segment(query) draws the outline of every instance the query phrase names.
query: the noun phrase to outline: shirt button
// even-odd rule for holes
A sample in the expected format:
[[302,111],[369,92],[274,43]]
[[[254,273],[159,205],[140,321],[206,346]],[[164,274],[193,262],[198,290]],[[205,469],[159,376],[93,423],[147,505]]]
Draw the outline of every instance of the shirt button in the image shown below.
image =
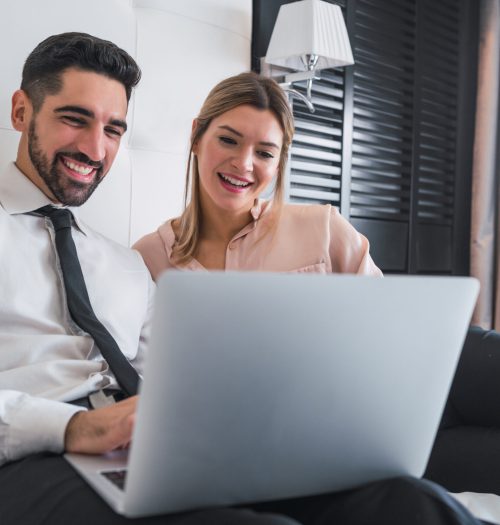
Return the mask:
[[228,247],[230,251],[231,250],[233,250],[237,247],[236,246],[234,242],[231,242]]

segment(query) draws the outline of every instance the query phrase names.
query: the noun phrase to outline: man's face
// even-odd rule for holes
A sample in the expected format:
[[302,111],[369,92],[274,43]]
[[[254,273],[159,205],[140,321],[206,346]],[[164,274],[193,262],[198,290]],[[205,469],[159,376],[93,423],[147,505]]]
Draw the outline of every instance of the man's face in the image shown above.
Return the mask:
[[122,136],[126,129],[127,98],[124,86],[119,82],[97,73],[70,69],[62,73],[62,88],[58,94],[46,96],[38,112],[34,112],[28,108],[21,143],[16,164],[52,201],[73,206],[79,206],[87,200],[109,170],[115,158]]

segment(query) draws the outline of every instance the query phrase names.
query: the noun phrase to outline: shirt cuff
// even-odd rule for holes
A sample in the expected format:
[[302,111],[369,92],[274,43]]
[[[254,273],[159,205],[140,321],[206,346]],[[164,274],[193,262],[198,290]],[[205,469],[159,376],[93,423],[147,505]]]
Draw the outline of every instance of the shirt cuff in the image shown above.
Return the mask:
[[64,442],[66,427],[73,414],[86,409],[82,407],[56,401],[33,397],[26,395],[18,405],[15,414],[11,419],[8,432],[8,460],[12,461],[34,453],[45,452],[62,453],[64,449]]

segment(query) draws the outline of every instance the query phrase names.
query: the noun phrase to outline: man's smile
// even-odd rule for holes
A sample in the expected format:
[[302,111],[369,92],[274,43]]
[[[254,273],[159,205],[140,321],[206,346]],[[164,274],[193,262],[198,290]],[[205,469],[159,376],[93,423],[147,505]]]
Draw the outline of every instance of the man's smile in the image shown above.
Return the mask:
[[64,155],[60,155],[59,159],[64,168],[64,172],[70,177],[80,182],[85,183],[89,183],[93,181],[96,173],[101,166],[93,166],[83,162],[79,162],[72,158]]

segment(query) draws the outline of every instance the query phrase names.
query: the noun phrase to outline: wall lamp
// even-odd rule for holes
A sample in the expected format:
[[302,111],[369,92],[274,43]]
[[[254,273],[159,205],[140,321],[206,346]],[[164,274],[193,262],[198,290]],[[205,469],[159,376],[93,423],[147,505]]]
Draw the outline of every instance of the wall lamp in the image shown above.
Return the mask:
[[[354,61],[345,23],[340,6],[321,0],[301,0],[281,6],[273,30],[266,56],[261,61],[261,70],[264,75],[275,77],[279,81],[282,88],[291,95],[301,99],[307,106],[311,112],[315,111],[312,101],[312,83],[314,79],[320,79],[319,73],[320,69],[340,67],[354,64]],[[292,83],[307,80],[306,96],[293,88]]]

